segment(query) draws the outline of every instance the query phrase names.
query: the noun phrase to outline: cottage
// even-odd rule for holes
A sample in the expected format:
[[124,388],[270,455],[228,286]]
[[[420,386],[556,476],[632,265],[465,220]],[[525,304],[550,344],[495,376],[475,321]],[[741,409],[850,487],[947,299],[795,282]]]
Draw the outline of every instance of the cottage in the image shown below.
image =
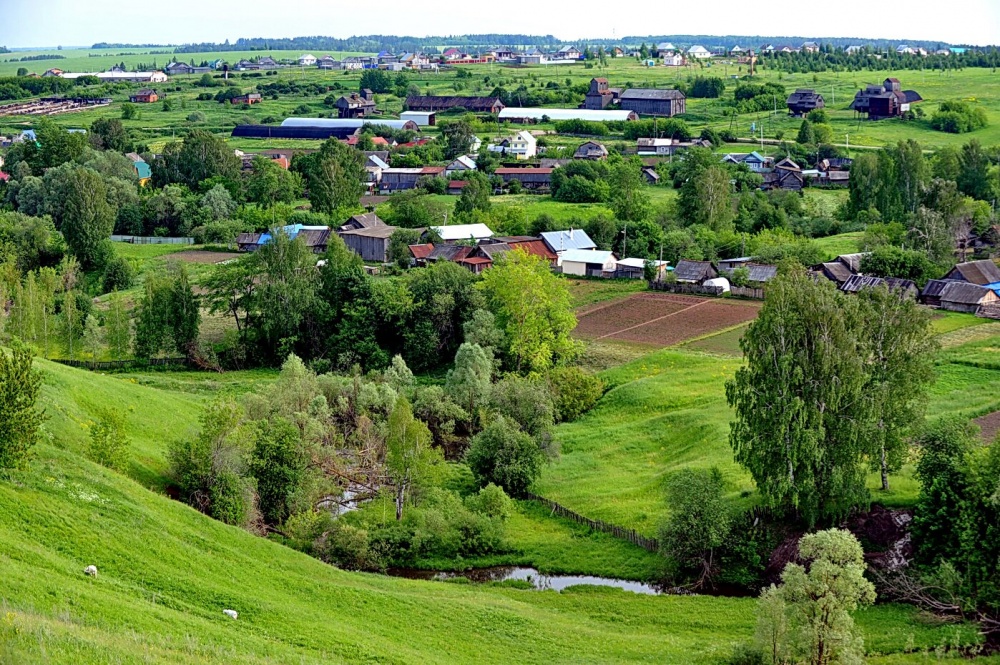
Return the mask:
[[547,247],[559,257],[567,250],[574,249],[594,250],[597,246],[584,230],[580,229],[571,229],[558,231],[544,232],[540,234],[541,238]]
[[317,58],[311,54],[305,54],[298,57],[298,62],[300,66],[314,66],[317,62]]
[[802,189],[805,183],[804,177],[801,168],[789,158],[786,157],[774,165],[774,170],[769,172],[764,173],[764,182],[761,189],[780,189],[794,191],[798,191]]
[[338,98],[335,105],[338,110],[338,118],[363,118],[375,112],[376,108],[376,104],[374,100],[363,93],[353,93]]
[[823,96],[812,89],[796,89],[786,100],[786,105],[789,109],[789,113],[794,116],[801,116],[806,114],[815,109],[823,108],[825,104]]
[[155,90],[148,88],[143,88],[130,95],[129,100],[133,103],[154,103],[158,101],[159,97]]
[[338,232],[346,232],[363,229],[367,229],[388,226],[373,212],[371,213],[358,214],[350,217],[344,224],[339,227]]
[[397,227],[382,224],[337,232],[345,245],[361,257],[364,262],[387,263],[389,259],[388,255],[389,243],[392,235]]
[[576,249],[569,249],[561,253],[559,260],[563,274],[581,276],[604,277],[614,273],[617,263],[617,259],[611,251]]
[[575,159],[598,160],[602,160],[607,158],[609,154],[607,149],[603,144],[593,141],[588,141],[579,146],[574,153],[573,158]]
[[583,54],[577,47],[568,45],[563,47],[555,54],[555,58],[559,60],[579,60],[583,58]]
[[726,163],[738,164],[744,164],[752,171],[756,173],[760,173],[771,170],[774,165],[773,158],[763,156],[755,151],[748,153],[728,153],[723,156],[722,161]]
[[896,278],[881,278],[873,276],[859,275],[852,275],[844,284],[840,286],[840,290],[846,293],[858,293],[865,289],[873,288],[886,287],[891,291],[898,294],[902,298],[916,299],[918,292],[918,288],[912,280]]
[[521,131],[514,136],[503,139],[497,144],[490,147],[490,151],[512,156],[517,160],[528,160],[537,155],[537,141],[531,133],[526,131]]
[[405,101],[405,109],[411,111],[438,112],[461,108],[474,112],[498,114],[505,107],[498,97],[453,96],[408,96]]
[[551,176],[555,168],[549,168],[532,167],[522,168],[502,168],[495,169],[495,175],[499,176],[505,184],[515,181],[519,181],[524,189],[537,190],[548,190],[551,186]]
[[450,178],[457,174],[461,174],[463,172],[474,171],[477,167],[475,160],[470,156],[464,155],[458,157],[445,168],[445,176]]
[[980,260],[956,264],[942,279],[952,281],[961,281],[984,286],[989,285],[993,288],[1000,288],[1000,269],[992,260]]
[[634,88],[623,91],[620,96],[619,105],[621,109],[635,112],[640,115],[646,115],[666,117],[672,117],[686,112],[686,99],[682,91],[671,89],[653,89]]
[[712,57],[712,53],[701,45],[693,45],[688,49],[687,53],[688,55],[697,59],[706,59]]
[[969,313],[976,313],[981,306],[988,306],[1000,303],[1000,297],[993,289],[973,283],[958,281],[951,281],[946,283],[940,294],[940,307],[945,310]]
[[686,259],[682,259],[677,264],[673,272],[673,274],[677,281],[681,283],[701,284],[708,280],[717,278],[719,274],[716,265],[709,261],[695,261]]

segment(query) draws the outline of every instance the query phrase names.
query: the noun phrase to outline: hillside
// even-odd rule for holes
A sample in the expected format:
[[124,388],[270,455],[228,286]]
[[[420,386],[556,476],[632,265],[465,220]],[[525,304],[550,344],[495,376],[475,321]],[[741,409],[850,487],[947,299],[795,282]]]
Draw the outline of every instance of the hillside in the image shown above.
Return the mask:
[[[753,601],[745,599],[636,595],[614,590],[582,588],[561,593],[415,581],[343,572],[269,541],[223,525],[144,487],[146,478],[162,478],[164,442],[195,423],[198,399],[189,394],[133,384],[129,378],[105,377],[40,362],[46,374],[45,402],[53,441],[39,446],[30,470],[0,484],[0,564],[5,579],[0,595],[0,663],[161,662],[165,663],[362,662],[714,662],[752,632]],[[111,401],[134,406],[144,419],[129,418],[140,483],[100,468],[78,455],[84,437],[74,433],[88,413],[88,404]],[[905,648],[929,648],[955,640],[957,627],[930,625],[909,608],[887,606],[861,614],[871,652],[898,653]],[[100,569],[98,578],[85,577],[82,569],[92,563]],[[223,608],[240,612],[237,622],[222,614]],[[900,656],[883,662],[907,662]]]

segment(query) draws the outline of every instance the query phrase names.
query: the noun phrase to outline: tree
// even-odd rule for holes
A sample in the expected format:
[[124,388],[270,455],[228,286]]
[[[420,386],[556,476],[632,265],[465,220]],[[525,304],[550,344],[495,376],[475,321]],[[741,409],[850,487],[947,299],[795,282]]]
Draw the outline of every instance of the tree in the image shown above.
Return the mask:
[[70,172],[66,178],[66,186],[63,199],[62,232],[70,250],[86,268],[101,267],[106,259],[109,239],[114,227],[115,212],[107,202],[107,190],[103,179],[95,172],[87,168],[77,167]]
[[297,199],[301,192],[301,179],[297,173],[284,169],[276,162],[257,155],[253,160],[253,167],[245,182],[246,196],[249,201],[269,207],[279,202],[292,203]]
[[811,145],[815,143],[815,136],[812,123],[807,119],[803,119],[798,132],[796,140],[797,143],[803,145]]
[[236,210],[238,206],[224,185],[220,184],[216,184],[203,195],[199,201],[199,205],[202,210],[206,211],[212,221],[216,221],[229,219]]
[[860,326],[862,356],[867,380],[863,388],[865,411],[863,421],[867,426],[862,438],[868,442],[872,467],[880,471],[883,491],[889,490],[889,473],[896,471],[902,466],[909,448],[908,435],[912,426],[922,420],[927,388],[933,378],[932,369],[936,344],[930,326],[930,316],[910,299],[885,287],[864,289],[859,295],[860,316],[865,325]]
[[445,158],[449,160],[454,159],[459,156],[467,154],[475,138],[473,129],[471,124],[463,119],[447,123],[440,127],[441,133],[445,140]]
[[80,160],[88,144],[86,134],[75,132],[68,132],[61,126],[56,124],[51,118],[43,117],[36,122],[35,130],[40,148],[39,155],[40,163],[43,169],[58,167],[63,164]]
[[490,354],[477,344],[466,342],[461,345],[456,355],[454,368],[449,371],[445,385],[447,394],[466,411],[471,421],[475,421],[478,409],[488,400],[492,380],[493,364]]
[[649,195],[645,192],[641,168],[641,162],[636,158],[628,160],[623,160],[612,168],[610,178],[610,189],[611,193],[610,206],[618,219],[633,221],[647,219],[650,209]]
[[959,190],[963,193],[976,199],[990,201],[993,196],[993,185],[989,178],[989,171],[990,159],[978,140],[974,139],[962,147],[959,157],[959,172],[956,180]]
[[412,262],[413,256],[409,248],[412,245],[420,243],[421,235],[419,230],[413,229],[397,228],[390,237],[388,252],[388,260],[400,268],[405,269],[410,267]]
[[134,354],[136,358],[149,359],[168,347],[170,340],[170,304],[171,294],[169,281],[159,275],[148,275],[145,280],[145,288],[142,298],[137,304],[134,343]]
[[441,451],[431,446],[431,435],[426,425],[413,417],[411,405],[405,397],[399,397],[389,417],[386,441],[386,454],[385,461],[386,471],[395,490],[396,520],[402,520],[404,504],[408,495],[412,496],[414,492],[431,483],[439,465],[443,463]]
[[83,345],[89,353],[93,362],[98,359],[104,346],[103,332],[99,324],[97,317],[92,314],[88,314],[84,319],[82,341]]
[[132,342],[131,322],[121,294],[116,293],[111,296],[108,311],[105,317],[105,336],[112,359],[124,359],[129,356]]
[[62,344],[70,359],[75,359],[78,339],[82,331],[82,317],[78,308],[75,290],[67,289],[63,294],[61,310],[59,320],[59,331]]
[[787,662],[806,663],[810,665],[859,664],[864,662],[863,639],[857,633],[851,613],[858,608],[873,604],[876,596],[874,585],[864,578],[865,567],[864,554],[860,544],[852,534],[843,530],[832,529],[803,536],[799,545],[799,555],[810,563],[808,569],[797,563],[788,564],[782,574],[780,587],[773,585],[762,594],[758,607],[758,636],[775,640],[760,644],[766,654],[788,656],[791,661],[775,660],[776,663]]
[[250,475],[256,480],[260,512],[269,525],[280,525],[293,511],[294,500],[306,471],[307,459],[301,443],[299,429],[286,418],[279,416],[260,421],[256,425],[254,446],[248,470]]
[[702,173],[693,184],[700,202],[693,220],[694,224],[703,224],[711,230],[718,232],[731,230],[732,224],[735,214],[732,198],[732,187],[729,173],[721,166],[713,166]]
[[730,427],[730,441],[736,462],[749,471],[766,502],[772,506],[796,509],[811,523],[822,517],[839,515],[866,499],[865,478],[865,446],[860,436],[858,410],[865,374],[858,346],[857,301],[846,298],[830,282],[815,282],[804,270],[796,269],[769,282],[767,297],[757,320],[751,324],[740,343],[747,362],[726,385],[727,400],[737,413]]
[[571,309],[568,291],[565,282],[552,274],[545,260],[520,251],[512,251],[501,257],[491,269],[485,272],[477,288],[481,289],[500,329],[505,332],[507,343],[506,352],[514,368],[520,372],[543,372],[559,360],[568,358],[576,353],[576,345],[569,334],[576,325],[576,318]]
[[590,373],[578,367],[563,366],[555,368],[549,373],[549,381],[555,400],[555,409],[558,420],[567,422],[575,420],[593,407],[603,394],[604,385],[599,376]]
[[41,373],[32,368],[32,354],[27,346],[15,340],[9,351],[0,349],[0,470],[22,469],[27,465],[31,449],[38,441],[40,428],[44,418],[42,412],[35,409],[42,382]]
[[471,217],[474,211],[490,212],[491,204],[490,197],[491,187],[488,177],[481,173],[474,171],[465,177],[466,183],[461,195],[455,204],[454,215],[456,220],[465,220]]
[[330,139],[323,143],[319,151],[296,159],[294,166],[303,176],[313,210],[329,214],[355,209],[363,192],[366,175],[364,168],[364,157],[363,153],[335,139]]
[[139,109],[136,104],[129,102],[123,102],[121,109],[121,119],[126,120],[138,119],[140,115]]
[[365,89],[370,89],[376,93],[383,94],[392,92],[393,88],[393,84],[392,79],[388,73],[384,71],[375,69],[367,69],[362,72],[360,83],[360,88]]
[[532,437],[520,430],[516,423],[504,416],[499,416],[486,426],[484,430],[473,438],[466,454],[466,461],[480,486],[484,487],[491,482],[501,487],[511,496],[520,496],[524,494],[539,475],[546,458],[545,454]]
[[173,277],[170,287],[169,314],[170,329],[174,345],[178,352],[190,355],[197,342],[200,328],[200,316],[199,299],[194,293],[188,277],[186,268],[182,264]]
[[128,459],[128,447],[129,443],[125,431],[126,420],[124,414],[119,410],[111,408],[102,408],[98,412],[94,422],[90,428],[89,456],[96,462],[111,469],[121,472],[125,469]]
[[715,571],[715,552],[723,543],[730,530],[731,519],[728,506],[723,494],[724,486],[721,472],[714,467],[710,470],[683,469],[672,476],[667,483],[667,502],[671,513],[660,529],[660,538],[663,552],[678,572],[689,572],[697,575],[695,589],[710,581]]
[[171,142],[166,146],[160,159],[154,160],[152,165],[154,183],[160,186],[172,183],[182,183],[195,190],[203,181],[217,177],[236,181],[240,178],[241,164],[240,160],[226,144],[223,140],[205,130],[193,128],[182,142]]
[[92,123],[88,134],[91,146],[97,149],[123,153],[129,151],[131,144],[127,133],[122,124],[120,119],[114,118],[99,118]]

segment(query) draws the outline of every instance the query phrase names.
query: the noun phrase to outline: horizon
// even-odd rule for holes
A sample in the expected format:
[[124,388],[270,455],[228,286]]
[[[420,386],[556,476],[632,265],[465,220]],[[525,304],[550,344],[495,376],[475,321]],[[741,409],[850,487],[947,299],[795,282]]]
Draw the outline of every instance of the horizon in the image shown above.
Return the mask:
[[[287,39],[318,36],[337,39],[373,35],[413,37],[419,39],[484,33],[483,24],[492,26],[488,33],[508,34],[557,33],[560,41],[615,40],[639,35],[634,17],[613,14],[602,22],[604,36],[594,35],[594,15],[607,11],[605,5],[589,0],[571,14],[552,6],[523,5],[532,18],[527,26],[520,5],[511,5],[497,17],[473,6],[448,7],[446,11],[414,16],[402,0],[385,0],[377,16],[368,11],[332,6],[320,0],[302,0],[294,12],[259,18],[274,7],[252,0],[221,0],[205,12],[204,4],[193,0],[174,0],[171,12],[158,16],[153,26],[145,9],[122,0],[95,0],[85,4],[61,0],[11,0],[6,19],[0,27],[0,44],[19,51],[57,48],[87,48],[96,43],[178,45],[233,42],[239,39]],[[720,0],[712,17],[712,32],[689,29],[706,22],[698,7],[655,7],[642,13],[641,24],[663,26],[662,30],[649,31],[650,36],[670,34],[675,26],[685,25],[690,33],[708,36],[800,36],[816,41],[841,39],[931,42],[985,46],[1000,44],[1000,4],[989,0],[954,0],[944,15],[934,0],[913,0],[904,10],[855,0],[846,0],[833,12],[805,17],[800,15],[748,16],[744,3],[733,0]],[[100,27],[95,28],[94,15],[101,15]],[[46,16],[45,24],[34,20],[39,14]],[[204,20],[222,16],[223,21]],[[560,26],[535,29],[531,26]]]

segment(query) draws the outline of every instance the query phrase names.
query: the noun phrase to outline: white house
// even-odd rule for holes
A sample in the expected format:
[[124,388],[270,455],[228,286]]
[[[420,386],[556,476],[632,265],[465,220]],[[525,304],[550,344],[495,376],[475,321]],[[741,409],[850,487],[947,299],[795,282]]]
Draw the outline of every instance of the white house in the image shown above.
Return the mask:
[[613,273],[616,267],[617,259],[611,251],[579,249],[568,249],[561,253],[560,260],[563,274],[582,276],[602,276],[606,273]]
[[300,66],[314,66],[317,62],[316,57],[311,54],[305,54],[298,57],[298,62]]
[[704,47],[700,45],[693,45],[687,50],[688,55],[697,59],[704,59],[712,57],[712,53]]
[[668,55],[664,56],[663,61],[664,66],[681,67],[685,65],[685,61],[684,56],[678,53]]
[[512,137],[509,137],[504,139],[497,144],[490,145],[488,150],[511,156],[518,160],[526,160],[534,157],[537,153],[537,142],[534,136],[527,131],[522,131]]
[[429,227],[435,232],[446,242],[452,242],[464,240],[473,240],[477,241],[493,237],[494,233],[491,229],[484,224],[480,223],[474,224],[463,224],[439,226],[435,226]]
[[467,155],[463,155],[458,157],[446,167],[445,174],[446,177],[450,178],[456,175],[461,175],[462,172],[476,170],[477,166],[475,160],[471,157]]

